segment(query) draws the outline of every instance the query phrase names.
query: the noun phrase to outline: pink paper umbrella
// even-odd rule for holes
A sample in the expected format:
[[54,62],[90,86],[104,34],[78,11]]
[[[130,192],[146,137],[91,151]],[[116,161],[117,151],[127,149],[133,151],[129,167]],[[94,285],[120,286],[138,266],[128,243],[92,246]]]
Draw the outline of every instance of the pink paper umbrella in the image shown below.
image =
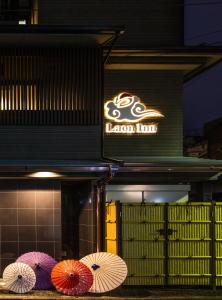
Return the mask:
[[49,289],[53,287],[53,286],[51,282],[51,272],[53,268],[56,264],[57,263],[52,257],[45,253],[41,252],[29,252],[20,256],[17,260],[17,262],[21,262],[26,264],[30,266],[34,271],[36,276],[36,283],[34,287],[34,289],[41,290]]

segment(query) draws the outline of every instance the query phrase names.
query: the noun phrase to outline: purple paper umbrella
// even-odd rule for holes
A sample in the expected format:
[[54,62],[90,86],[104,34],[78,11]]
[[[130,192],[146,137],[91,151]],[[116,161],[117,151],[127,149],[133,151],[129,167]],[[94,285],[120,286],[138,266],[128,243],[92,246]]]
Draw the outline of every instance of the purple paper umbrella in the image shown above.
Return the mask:
[[53,268],[56,264],[57,263],[52,257],[45,253],[41,252],[29,252],[20,256],[17,260],[17,262],[21,262],[26,264],[30,266],[34,271],[36,276],[36,283],[34,287],[34,289],[41,290],[49,289],[53,287],[53,286],[51,282],[51,272]]

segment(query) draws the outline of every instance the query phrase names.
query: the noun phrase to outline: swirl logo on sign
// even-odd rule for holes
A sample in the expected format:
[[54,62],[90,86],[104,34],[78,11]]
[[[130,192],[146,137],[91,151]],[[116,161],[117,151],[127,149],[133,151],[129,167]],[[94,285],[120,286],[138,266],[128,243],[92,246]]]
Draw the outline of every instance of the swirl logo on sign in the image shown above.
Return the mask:
[[144,119],[148,119],[149,118],[151,119],[163,117],[165,116],[158,111],[159,110],[151,109],[147,109],[146,107],[141,101],[139,97],[125,92],[124,92],[122,93],[121,93],[112,100],[105,103],[105,114],[106,118],[112,120],[116,122],[125,122],[129,123],[138,122]]

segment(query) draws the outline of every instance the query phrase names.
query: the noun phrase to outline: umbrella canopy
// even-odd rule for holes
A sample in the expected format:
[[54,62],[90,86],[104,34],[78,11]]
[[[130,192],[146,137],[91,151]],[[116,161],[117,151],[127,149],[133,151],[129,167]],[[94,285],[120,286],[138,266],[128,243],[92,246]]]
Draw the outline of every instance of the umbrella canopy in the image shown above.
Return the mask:
[[53,269],[51,275],[52,282],[55,287],[58,291],[68,295],[78,295],[86,293],[90,288],[91,287],[93,282],[93,278],[92,273],[89,268],[82,263],[76,260],[64,260],[56,265]]
[[116,288],[123,283],[127,275],[127,267],[125,262],[118,256],[110,253],[104,252],[97,252],[99,253],[94,253],[86,256],[80,260],[82,262],[91,269],[93,276],[93,284],[89,291],[93,293],[100,293],[109,291]]
[[3,273],[3,280],[5,284],[4,288],[5,288],[16,293],[25,293],[30,291],[34,286],[36,282],[36,277],[34,272],[31,267],[23,263],[16,263],[18,262],[10,264],[6,267]]
[[52,257],[45,253],[41,252],[29,252],[20,256],[17,260],[17,262],[22,262],[27,264],[34,270],[36,277],[36,283],[34,289],[41,290],[52,288],[51,277],[51,272],[53,268],[56,264],[57,263]]

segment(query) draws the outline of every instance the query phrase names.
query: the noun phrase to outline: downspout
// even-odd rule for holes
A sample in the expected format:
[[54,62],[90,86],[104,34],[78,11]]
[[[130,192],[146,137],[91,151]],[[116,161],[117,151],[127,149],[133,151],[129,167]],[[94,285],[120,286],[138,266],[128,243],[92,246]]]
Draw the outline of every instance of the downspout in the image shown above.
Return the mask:
[[115,175],[115,173],[110,165],[109,168],[108,174],[102,177],[98,180],[96,182],[94,187],[94,191],[96,200],[96,234],[97,252],[103,251],[104,249],[105,229],[105,200],[104,202],[105,188],[106,184],[110,182]]
[[[109,164],[109,171],[107,175],[100,178],[96,183],[96,223],[97,231],[96,229],[97,241],[97,251],[101,251],[104,250],[105,228],[105,203],[104,199],[105,193],[105,188],[106,184],[110,182],[115,175],[116,172],[118,172],[119,166],[123,166],[124,162],[120,160],[104,156],[104,106],[103,108],[104,102],[104,67],[107,62],[111,52],[117,39],[124,33],[124,30],[117,32],[116,33],[114,38],[111,43],[106,56],[101,67],[101,97],[103,100],[101,104],[100,114],[101,128],[101,159]],[[115,166],[116,170],[113,169],[113,163]]]
[[[121,160],[116,159],[108,157],[107,158],[104,154],[104,109],[103,105],[104,103],[105,102],[103,101],[101,109],[101,119],[100,117],[101,123],[101,159],[106,162],[114,163],[120,166],[123,166],[124,162]],[[120,36],[124,33],[124,28],[123,30],[117,31],[115,34],[115,36],[112,41],[109,47],[108,52],[101,66],[101,72],[102,76],[101,81],[101,87],[102,97],[100,97],[104,100],[104,72],[105,65],[107,62],[111,52],[113,48],[115,43]]]

